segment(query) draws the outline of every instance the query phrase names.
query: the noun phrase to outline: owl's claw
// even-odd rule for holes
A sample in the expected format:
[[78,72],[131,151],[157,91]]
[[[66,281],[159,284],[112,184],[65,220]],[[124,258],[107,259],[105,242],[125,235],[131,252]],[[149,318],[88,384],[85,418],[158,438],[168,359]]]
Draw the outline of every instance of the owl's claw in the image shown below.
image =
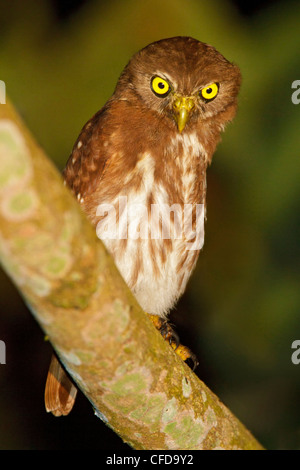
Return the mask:
[[156,315],[148,314],[150,319],[156,328],[161,334],[165,340],[169,342],[170,345],[174,350],[179,357],[184,361],[192,361],[192,368],[193,372],[199,364],[199,362],[195,354],[187,347],[181,344],[180,345],[180,340],[178,335],[167,321],[162,319]]
[[176,350],[176,353],[180,356],[183,361],[189,361],[186,363],[192,362],[191,368],[194,372],[195,370],[199,364],[199,362],[195,354],[187,347],[180,344]]
[[169,342],[169,343],[173,348],[176,351],[180,345],[180,340],[178,335],[167,321],[164,321],[159,329],[160,332],[164,339]]

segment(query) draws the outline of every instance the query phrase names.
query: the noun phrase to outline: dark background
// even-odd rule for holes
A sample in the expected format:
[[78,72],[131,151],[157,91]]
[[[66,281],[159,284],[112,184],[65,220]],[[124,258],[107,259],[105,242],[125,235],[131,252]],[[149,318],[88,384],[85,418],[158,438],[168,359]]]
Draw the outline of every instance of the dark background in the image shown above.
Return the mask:
[[[29,1],[0,1],[0,79],[5,81],[8,95],[39,142],[61,171],[81,127],[109,99],[121,71],[133,53],[154,40],[177,35],[189,35],[213,45],[229,59],[240,65],[243,77],[238,115],[225,133],[208,172],[208,210],[205,245],[186,293],[171,316],[183,343],[188,344],[201,360],[197,373],[268,449],[300,449],[300,367],[291,362],[291,343],[300,337],[300,250],[299,246],[300,220],[299,107],[291,102],[291,83],[300,78],[300,2],[284,1],[218,1],[140,0]],[[70,417],[57,419],[44,412],[43,395],[51,348],[20,296],[5,274],[0,271],[0,339],[6,342],[7,352],[6,365],[0,365],[0,449],[130,449],[95,416],[88,401],[80,394]]]

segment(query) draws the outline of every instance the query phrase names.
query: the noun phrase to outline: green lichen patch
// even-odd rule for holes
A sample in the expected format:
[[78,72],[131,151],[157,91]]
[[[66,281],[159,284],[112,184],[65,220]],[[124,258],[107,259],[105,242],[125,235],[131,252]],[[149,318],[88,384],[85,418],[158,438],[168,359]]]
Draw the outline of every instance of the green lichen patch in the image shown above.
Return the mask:
[[101,382],[101,386],[105,392],[103,398],[106,405],[115,412],[123,412],[129,419],[134,421],[138,424],[152,428],[152,424],[156,426],[160,419],[167,400],[166,395],[161,393],[151,394],[149,393],[151,378],[149,371],[144,367],[139,368],[136,372],[131,372],[126,367],[119,368],[113,381],[107,383]]
[[7,191],[13,187],[20,187],[21,184],[28,180],[32,173],[28,149],[19,129],[14,123],[7,119],[1,119],[0,123],[0,191]]
[[142,396],[140,402],[140,406],[138,407],[130,413],[130,417],[135,420],[145,423],[145,425],[149,425],[151,430],[151,424],[156,425],[159,420],[160,420],[165,403],[165,396],[161,394],[157,394],[152,396]]
[[43,272],[48,276],[52,278],[60,278],[64,276],[69,269],[71,265],[71,258],[67,254],[59,253],[52,253],[50,257],[46,260],[46,262],[43,266]]
[[162,422],[165,423],[169,423],[175,420],[176,415],[178,411],[178,405],[177,401],[174,397],[169,400],[168,401],[163,410],[162,417]]
[[30,217],[36,209],[38,204],[38,200],[35,193],[32,189],[25,188],[11,194],[8,193],[3,199],[1,205],[1,212],[3,217],[9,220],[17,222],[25,220]]
[[176,421],[171,422],[166,425],[163,429],[163,431],[166,435],[166,440],[170,449],[195,449],[199,448],[199,443],[207,433],[209,431],[210,427],[206,430],[203,422],[200,418],[194,419],[192,415],[187,413],[183,413],[176,416]]
[[147,383],[143,375],[138,372],[133,373],[129,373],[124,376],[119,378],[112,386],[111,390],[115,393],[120,397],[125,397],[130,395],[139,394],[139,392],[145,392],[147,388]]

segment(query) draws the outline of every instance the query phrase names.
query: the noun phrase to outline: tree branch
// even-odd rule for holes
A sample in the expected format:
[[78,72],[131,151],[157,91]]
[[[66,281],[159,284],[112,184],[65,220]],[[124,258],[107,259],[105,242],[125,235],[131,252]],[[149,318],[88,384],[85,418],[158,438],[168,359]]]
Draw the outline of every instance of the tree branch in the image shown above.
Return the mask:
[[161,337],[139,306],[117,270],[111,258],[77,203],[63,183],[61,176],[36,143],[10,104],[0,105],[0,258],[4,268],[16,285],[74,381],[91,402],[96,414],[126,442],[136,449],[262,449],[260,445],[249,432],[181,360]]

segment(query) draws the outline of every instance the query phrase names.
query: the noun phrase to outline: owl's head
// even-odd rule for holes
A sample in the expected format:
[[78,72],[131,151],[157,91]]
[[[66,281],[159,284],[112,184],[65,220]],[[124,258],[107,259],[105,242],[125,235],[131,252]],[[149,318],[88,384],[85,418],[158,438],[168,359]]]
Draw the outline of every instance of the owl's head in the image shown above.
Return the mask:
[[192,128],[205,120],[212,118],[218,115],[224,115],[224,123],[232,119],[235,113],[237,104],[237,97],[241,81],[241,77],[239,68],[224,58],[216,49],[209,45],[189,37],[174,37],[152,43],[134,55],[124,70],[120,78],[115,91],[115,97],[136,101],[161,115],[165,115],[181,133],[184,129]]

